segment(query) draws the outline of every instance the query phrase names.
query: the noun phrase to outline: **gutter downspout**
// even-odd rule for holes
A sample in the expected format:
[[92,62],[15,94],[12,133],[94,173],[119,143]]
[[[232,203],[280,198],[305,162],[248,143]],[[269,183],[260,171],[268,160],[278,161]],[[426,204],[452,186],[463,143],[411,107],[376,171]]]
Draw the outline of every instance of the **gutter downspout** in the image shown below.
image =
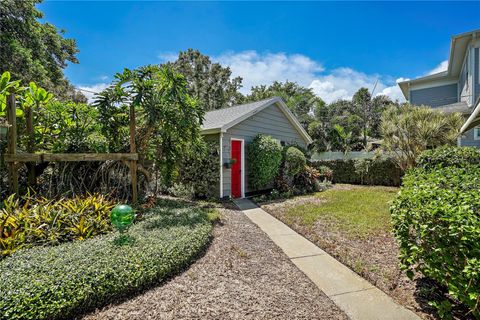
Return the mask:
[[220,132],[219,137],[220,148],[219,146],[220,154],[220,170],[219,168],[220,172],[220,199],[224,198],[223,197],[223,132]]
[[471,123],[477,118],[480,113],[480,98],[478,101],[477,99],[477,104],[474,110],[470,116],[461,128],[459,133],[463,133],[468,130]]

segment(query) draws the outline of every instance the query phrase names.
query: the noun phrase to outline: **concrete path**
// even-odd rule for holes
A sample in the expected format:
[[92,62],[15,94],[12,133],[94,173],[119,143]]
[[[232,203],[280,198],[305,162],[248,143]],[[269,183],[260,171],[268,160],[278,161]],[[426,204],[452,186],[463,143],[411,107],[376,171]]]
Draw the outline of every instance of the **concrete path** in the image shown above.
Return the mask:
[[386,294],[355,273],[347,267],[280,221],[258,207],[248,199],[238,199],[233,202],[245,213],[248,218],[260,227],[272,240],[276,245],[280,247],[295,265],[304,273],[332,300],[352,319],[357,320],[391,319],[389,320],[420,319],[415,313],[397,304]]

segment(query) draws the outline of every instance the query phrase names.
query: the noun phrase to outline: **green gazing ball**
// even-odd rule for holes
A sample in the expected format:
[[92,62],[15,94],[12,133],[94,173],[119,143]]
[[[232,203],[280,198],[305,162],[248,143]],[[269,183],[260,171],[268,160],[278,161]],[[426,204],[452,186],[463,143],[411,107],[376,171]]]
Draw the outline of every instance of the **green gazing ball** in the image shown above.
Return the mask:
[[114,207],[111,212],[110,219],[111,217],[111,222],[114,226],[116,228],[121,232],[125,230],[126,228],[132,224],[136,216],[133,209],[129,206],[127,205],[121,204]]

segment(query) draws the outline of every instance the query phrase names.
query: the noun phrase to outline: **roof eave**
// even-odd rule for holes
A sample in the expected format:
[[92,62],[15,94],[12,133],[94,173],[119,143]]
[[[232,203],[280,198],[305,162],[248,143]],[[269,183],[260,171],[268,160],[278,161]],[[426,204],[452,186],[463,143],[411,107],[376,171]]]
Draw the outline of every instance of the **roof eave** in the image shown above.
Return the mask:
[[203,135],[213,134],[223,132],[225,132],[226,131],[221,128],[211,128],[207,129],[201,129],[200,134]]

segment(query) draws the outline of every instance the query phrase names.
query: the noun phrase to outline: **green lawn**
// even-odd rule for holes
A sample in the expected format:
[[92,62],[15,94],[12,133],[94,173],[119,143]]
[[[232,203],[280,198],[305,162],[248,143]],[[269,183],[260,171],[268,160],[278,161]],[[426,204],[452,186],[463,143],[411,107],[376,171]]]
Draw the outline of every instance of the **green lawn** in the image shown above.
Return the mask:
[[304,225],[311,226],[319,219],[330,221],[332,226],[348,236],[361,237],[384,233],[390,231],[390,221],[389,206],[398,191],[398,188],[371,186],[364,186],[336,185],[334,188],[314,195],[320,200],[319,203],[311,202],[294,206],[288,207],[285,215],[288,220],[294,219]]

